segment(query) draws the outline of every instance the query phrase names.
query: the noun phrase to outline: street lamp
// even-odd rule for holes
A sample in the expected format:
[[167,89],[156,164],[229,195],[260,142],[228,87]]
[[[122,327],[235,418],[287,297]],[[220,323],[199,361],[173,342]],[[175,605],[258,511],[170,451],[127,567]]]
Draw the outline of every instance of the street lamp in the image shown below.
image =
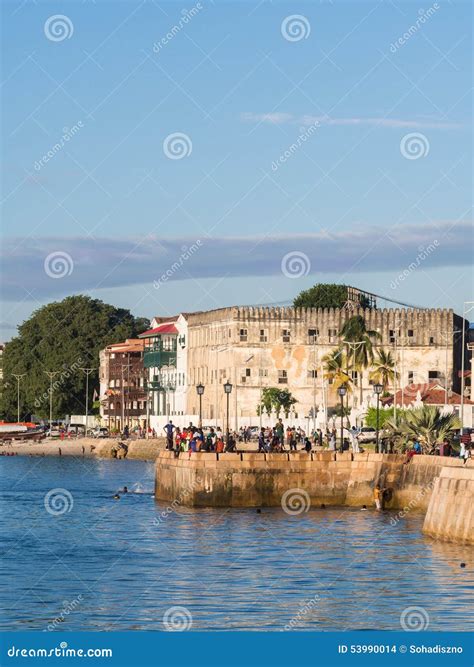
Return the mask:
[[87,437],[88,431],[88,407],[89,385],[89,377],[91,373],[96,369],[92,368],[87,368],[81,367],[80,369],[85,373],[86,377],[86,383],[85,406],[85,437]]
[[383,391],[383,385],[378,383],[373,385],[374,391],[377,397],[376,412],[376,441],[375,452],[378,453],[379,451],[379,408],[380,396]]
[[52,426],[52,413],[53,407],[52,409],[53,387],[53,378],[62,371],[57,371],[44,371],[50,380],[49,399],[49,426],[50,436],[51,438]]
[[226,395],[227,399],[227,406],[226,427],[226,436],[227,446],[229,443],[229,402],[230,394],[232,391],[233,386],[228,380],[224,385],[224,391]]
[[340,398],[341,404],[341,411],[340,434],[340,438],[341,442],[340,447],[340,451],[343,452],[343,426],[344,404],[344,398],[347,393],[347,389],[345,385],[341,385],[337,391]]
[[204,393],[205,389],[204,385],[200,384],[196,385],[196,390],[199,397],[199,426],[201,429],[202,425],[202,397]]

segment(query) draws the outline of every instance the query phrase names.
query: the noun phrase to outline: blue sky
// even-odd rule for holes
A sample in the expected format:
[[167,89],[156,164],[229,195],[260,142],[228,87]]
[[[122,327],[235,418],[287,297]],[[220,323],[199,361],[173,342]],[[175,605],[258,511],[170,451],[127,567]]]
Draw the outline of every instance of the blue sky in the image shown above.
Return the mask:
[[2,339],[14,336],[14,327],[40,305],[72,293],[87,293],[146,316],[241,303],[283,302],[318,281],[347,282],[403,302],[462,310],[462,301],[472,299],[471,93],[471,3],[448,1],[423,5],[416,2],[157,2],[7,2],[3,4],[2,137],[3,261]]

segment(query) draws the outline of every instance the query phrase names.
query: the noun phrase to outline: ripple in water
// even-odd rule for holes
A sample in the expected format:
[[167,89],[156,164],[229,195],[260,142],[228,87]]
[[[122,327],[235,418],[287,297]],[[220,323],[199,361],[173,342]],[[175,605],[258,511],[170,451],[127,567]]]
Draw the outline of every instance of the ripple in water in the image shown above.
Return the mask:
[[[43,458],[37,459],[14,457],[0,460],[0,509],[1,547],[0,592],[3,611],[0,628],[8,630],[163,630],[191,622],[193,629],[234,630],[320,630],[401,629],[401,617],[410,607],[422,608],[431,630],[472,630],[474,625],[468,613],[474,582],[470,548],[436,542],[421,535],[422,515],[413,513],[392,527],[389,514],[346,508],[317,509],[291,517],[278,508],[264,508],[260,511],[236,509],[193,509],[182,507],[172,512],[152,498],[154,465],[138,461],[125,462]],[[73,494],[73,509],[55,517],[45,511],[44,498],[48,490],[62,488]],[[113,495],[126,485],[131,492],[114,501]]]

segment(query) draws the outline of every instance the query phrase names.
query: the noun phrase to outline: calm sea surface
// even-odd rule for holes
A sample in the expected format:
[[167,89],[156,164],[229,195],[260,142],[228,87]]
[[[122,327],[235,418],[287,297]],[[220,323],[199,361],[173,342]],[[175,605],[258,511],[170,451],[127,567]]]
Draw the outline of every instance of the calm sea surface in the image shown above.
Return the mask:
[[[474,622],[468,612],[474,589],[474,565],[470,548],[435,542],[421,535],[422,517],[412,513],[394,527],[389,523],[395,514],[353,509],[316,509],[291,517],[278,508],[256,510],[179,509],[166,513],[166,504],[153,500],[154,466],[145,462],[12,457],[0,459],[0,503],[1,567],[0,574],[1,630],[162,630],[164,614],[172,607],[185,607],[178,614],[192,621],[192,629],[281,630],[289,626],[304,630],[383,629],[400,630],[400,618],[406,609],[419,606],[422,610],[405,612],[405,618],[428,624],[430,630],[473,630]],[[124,485],[135,492],[113,501],[113,494]]]

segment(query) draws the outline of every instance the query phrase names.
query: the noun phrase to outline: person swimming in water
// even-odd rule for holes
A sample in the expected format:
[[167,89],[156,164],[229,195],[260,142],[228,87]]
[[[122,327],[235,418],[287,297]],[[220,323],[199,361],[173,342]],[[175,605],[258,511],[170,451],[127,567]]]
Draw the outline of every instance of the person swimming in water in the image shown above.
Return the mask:
[[113,499],[120,499],[120,496],[117,492],[113,497]]
[[126,485],[125,487],[124,485],[122,493],[128,493],[128,489]]

